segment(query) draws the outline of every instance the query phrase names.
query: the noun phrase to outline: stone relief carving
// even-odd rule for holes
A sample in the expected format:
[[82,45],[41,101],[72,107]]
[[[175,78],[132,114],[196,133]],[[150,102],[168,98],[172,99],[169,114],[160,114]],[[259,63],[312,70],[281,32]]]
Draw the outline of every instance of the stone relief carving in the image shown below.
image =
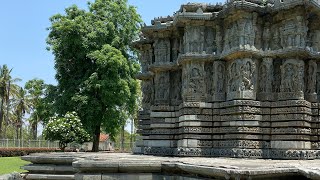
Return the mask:
[[156,91],[155,97],[157,102],[161,104],[162,103],[169,103],[167,102],[169,99],[169,92],[170,86],[169,77],[169,73],[167,72],[158,72],[160,73],[156,74],[156,86],[155,93]]
[[285,21],[280,29],[281,41],[281,46],[284,47],[304,47],[306,46],[306,42],[307,34],[308,29],[303,17],[299,16],[298,15],[295,19],[289,20],[285,20]]
[[278,26],[279,25],[273,25],[272,28],[273,33],[271,45],[271,49],[274,50],[282,49],[281,43],[280,30]]
[[315,30],[314,33],[311,34],[311,36],[310,40],[312,44],[312,47],[314,51],[319,52],[320,50],[320,30]]
[[180,69],[179,71],[175,71],[171,73],[171,79],[172,77],[171,84],[171,99],[174,103],[179,102],[180,102],[182,98],[181,99],[182,82],[181,75],[182,77],[182,72]]
[[210,63],[209,63],[205,65],[206,78],[207,82],[207,92],[206,92],[210,97],[213,93],[213,88],[214,80],[213,69],[213,65]]
[[173,43],[172,52],[172,61],[175,62],[176,62],[176,61],[178,58],[180,51],[180,39],[176,38],[174,39],[172,45]]
[[154,86],[152,81],[150,80],[147,81],[143,81],[142,84],[142,91],[143,95],[142,104],[145,106],[142,108],[147,109],[149,109],[151,103],[152,105],[154,98],[154,89],[153,85]]
[[281,92],[303,92],[304,82],[303,77],[304,79],[304,63],[302,62],[304,61],[291,59],[292,60],[286,60],[286,61],[281,67],[281,86],[280,88]]
[[263,34],[263,44],[264,50],[268,50],[270,49],[271,41],[271,34],[270,27],[270,23],[266,23],[264,27]]
[[148,70],[148,66],[152,63],[153,51],[153,50],[150,45],[149,45],[145,47],[141,52],[140,56],[142,72],[147,72]]
[[306,82],[307,86],[306,93],[312,94],[316,93],[316,83],[317,67],[317,63],[314,61],[309,61],[307,71],[307,84]]
[[183,72],[184,78],[183,77],[184,85],[184,93],[183,97],[185,101],[196,101],[196,100],[200,101],[201,99],[204,100],[206,93],[205,74],[204,68],[204,64],[202,63],[188,63],[184,68]]
[[234,60],[234,61],[229,67],[228,74],[229,72],[228,91],[230,92],[251,90],[254,90],[254,83],[253,85],[254,80],[253,78],[255,71],[255,66],[254,62],[250,59],[236,59],[238,60]]
[[271,93],[272,91],[273,72],[273,60],[270,58],[264,58],[262,62],[259,69],[259,92],[262,93]]
[[204,40],[205,26],[187,26],[185,29],[185,37],[184,35],[185,49],[186,53],[202,53],[204,50],[204,45],[205,47]]
[[207,54],[214,54],[212,53],[216,52],[216,48],[215,35],[216,37],[213,27],[206,27],[205,30],[205,49],[204,49]]
[[155,64],[160,64],[170,62],[170,40],[168,39],[157,39],[154,44]]

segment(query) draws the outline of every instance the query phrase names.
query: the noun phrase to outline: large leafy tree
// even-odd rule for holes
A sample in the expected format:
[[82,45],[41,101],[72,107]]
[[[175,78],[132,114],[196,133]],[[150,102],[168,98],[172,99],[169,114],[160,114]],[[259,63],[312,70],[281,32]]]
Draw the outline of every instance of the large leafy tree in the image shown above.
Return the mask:
[[86,128],[93,135],[93,151],[98,151],[99,137],[101,129],[107,131],[113,138],[123,125],[128,117],[133,115],[137,108],[136,102],[138,94],[138,82],[134,79],[134,75],[138,72],[139,67],[130,44],[137,36],[141,20],[134,7],[127,4],[127,0],[97,0],[92,3],[88,3],[88,11],[81,10],[74,6],[67,8],[64,15],[59,14],[55,15],[50,19],[52,23],[47,41],[55,57],[55,67],[57,71],[56,78],[58,80],[57,91],[57,97],[55,101],[55,106],[58,114],[62,115],[69,111],[76,111]]

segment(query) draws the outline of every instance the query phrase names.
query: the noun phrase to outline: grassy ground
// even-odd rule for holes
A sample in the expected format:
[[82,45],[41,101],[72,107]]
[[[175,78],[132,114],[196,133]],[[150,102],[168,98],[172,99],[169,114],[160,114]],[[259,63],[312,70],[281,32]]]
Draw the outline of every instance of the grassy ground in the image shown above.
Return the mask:
[[24,170],[20,169],[20,167],[30,163],[31,162],[24,161],[19,158],[21,157],[0,157],[0,175],[7,174],[14,172],[25,172]]

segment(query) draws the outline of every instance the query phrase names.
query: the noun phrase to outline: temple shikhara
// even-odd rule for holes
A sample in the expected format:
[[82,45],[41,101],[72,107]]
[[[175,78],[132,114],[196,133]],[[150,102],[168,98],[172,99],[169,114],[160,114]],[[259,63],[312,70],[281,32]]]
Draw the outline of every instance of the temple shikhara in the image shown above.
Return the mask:
[[181,156],[231,157],[250,158],[293,159],[315,159],[320,158],[320,56],[320,0],[230,0],[223,4],[209,4],[189,3],[184,5],[172,16],[155,18],[149,26],[144,26],[139,40],[133,43],[140,52],[140,59],[142,70],[136,77],[141,80],[143,93],[142,108],[139,115],[139,129],[140,139],[136,144],[135,153],[154,155]]

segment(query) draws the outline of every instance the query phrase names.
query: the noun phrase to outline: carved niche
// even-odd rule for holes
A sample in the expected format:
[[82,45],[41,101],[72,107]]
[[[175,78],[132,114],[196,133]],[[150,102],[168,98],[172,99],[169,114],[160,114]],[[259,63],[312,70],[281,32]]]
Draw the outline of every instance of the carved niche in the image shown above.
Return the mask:
[[213,93],[214,75],[213,71],[214,67],[213,67],[212,63],[206,63],[205,66],[206,83],[207,87],[206,85],[207,90],[206,92],[207,96],[207,100],[210,101],[211,101]]
[[320,30],[315,30],[313,34],[312,32],[311,39],[312,47],[314,51],[319,52],[320,50]]
[[264,50],[269,50],[271,47],[270,48],[271,44],[271,36],[270,23],[268,22],[266,23],[265,23],[263,31],[263,46]]
[[285,48],[286,47],[305,47],[306,45],[307,34],[308,30],[307,23],[302,16],[298,16],[294,19],[288,20],[284,20],[282,27],[280,28],[281,42],[281,46]]
[[172,56],[172,61],[175,62],[177,61],[180,51],[180,39],[176,38],[172,40],[172,54],[171,52]]
[[148,72],[148,68],[151,63],[152,63],[153,51],[152,46],[149,44],[145,45],[144,45],[141,50],[140,59],[142,72]]
[[304,64],[303,60],[291,59],[284,61],[284,64],[280,67],[281,71],[281,81],[280,92],[278,96],[279,100],[286,99],[304,99]]
[[184,64],[183,69],[183,78],[182,76],[183,84],[183,100],[189,102],[196,102],[203,101],[205,100],[206,90],[205,78],[204,63],[189,63],[191,62]]
[[213,65],[214,69],[213,84],[213,101],[225,101],[225,82],[226,78],[225,65],[225,61],[215,61]]
[[155,64],[162,64],[170,62],[170,48],[171,50],[170,45],[170,40],[165,38],[159,38],[161,39],[157,39],[154,44]]
[[272,33],[272,39],[270,44],[270,48],[273,50],[283,49],[282,48],[281,43],[280,30],[279,26],[276,24],[274,25],[271,26],[272,31],[271,29]]
[[215,33],[216,34],[213,28],[214,27],[205,27],[205,41],[204,39],[205,43],[204,50],[207,54],[212,54],[216,52],[216,42],[215,37],[216,37]]
[[170,73],[171,79],[171,86],[170,95],[171,103],[174,105],[179,105],[181,103],[182,99],[181,95],[182,91],[182,72],[181,70],[177,70]]
[[306,99],[311,102],[316,102],[317,100],[316,86],[317,84],[317,63],[313,60],[312,60],[308,62],[308,65],[306,69],[306,73],[307,75],[305,80],[306,82]]
[[169,99],[170,81],[170,73],[168,72],[158,72],[155,77],[155,103],[158,104],[163,104],[165,105],[169,103]]
[[194,53],[198,54],[203,52],[205,43],[204,45],[205,40],[204,39],[205,27],[203,26],[186,26],[185,31],[184,41],[185,45],[185,53]]
[[259,75],[258,79],[259,84],[258,88],[259,96],[258,100],[272,100],[272,91],[273,73],[273,59],[271,58],[264,58],[261,63],[259,69]]
[[254,99],[256,98],[255,85],[256,79],[255,81],[256,75],[256,63],[251,59],[247,58],[245,59],[237,59],[230,63],[229,62],[228,70],[228,74],[227,93],[228,97],[227,98],[228,100],[237,99]]
[[216,27],[216,39],[215,37],[216,41],[216,50],[217,54],[220,54],[223,50],[223,39],[222,30],[223,30],[218,24]]
[[150,105],[153,104],[154,98],[154,88],[153,81],[151,80],[147,80],[142,82],[142,91],[143,95],[142,104],[144,110],[150,109]]
[[253,14],[247,14],[242,17],[236,21],[234,21],[227,25],[226,26],[224,38],[224,53],[227,53],[234,48],[244,47],[245,48],[250,48],[255,46],[255,39],[257,31],[257,16],[254,12]]

